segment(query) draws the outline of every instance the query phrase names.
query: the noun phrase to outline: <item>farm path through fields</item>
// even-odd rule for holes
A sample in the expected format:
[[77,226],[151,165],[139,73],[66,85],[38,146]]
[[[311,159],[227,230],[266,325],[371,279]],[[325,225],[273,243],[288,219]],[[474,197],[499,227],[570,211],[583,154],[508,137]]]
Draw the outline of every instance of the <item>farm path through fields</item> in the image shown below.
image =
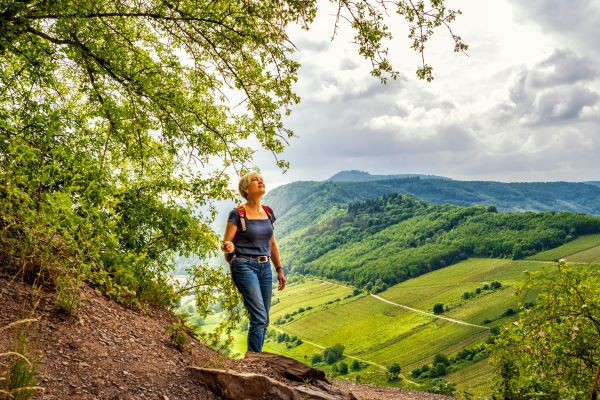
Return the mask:
[[[344,356],[365,363],[372,365],[384,370],[388,368],[380,364],[357,357],[347,353],[344,353]],[[300,338],[303,342],[323,350],[325,349],[325,347],[316,343],[303,339],[305,338]],[[421,385],[411,380],[404,374],[400,374],[400,376],[405,382],[419,386]],[[280,332],[290,334],[290,333],[279,327],[269,326],[273,329]]]
[[[353,356],[347,353],[343,354],[349,358],[355,359],[358,361],[362,362],[378,367],[382,369],[387,369],[385,366],[375,363],[371,361],[365,360],[355,356]],[[323,350],[325,349],[325,347],[316,343],[306,340],[303,338],[299,338],[305,343],[306,343]],[[273,329],[281,332],[290,334],[291,333],[285,331],[284,329],[272,326],[270,327]]]
[[375,294],[371,294],[372,297],[379,300],[398,307],[403,308],[407,310],[425,315],[455,323],[462,325],[475,327],[488,330],[491,329],[488,327],[474,324],[452,318],[442,316],[431,313],[417,309],[404,305],[393,302]]
[[[411,307],[393,302],[375,294],[370,294],[373,298],[387,303],[407,310],[425,315],[455,323],[466,326],[470,326],[475,327],[482,329],[488,330],[491,328],[484,326],[470,323],[456,319],[442,316],[431,313]],[[349,287],[353,287],[351,286],[343,285],[337,282],[322,280],[325,282],[331,283],[340,286]],[[377,365],[372,363],[370,364]],[[318,345],[314,345],[318,347]]]

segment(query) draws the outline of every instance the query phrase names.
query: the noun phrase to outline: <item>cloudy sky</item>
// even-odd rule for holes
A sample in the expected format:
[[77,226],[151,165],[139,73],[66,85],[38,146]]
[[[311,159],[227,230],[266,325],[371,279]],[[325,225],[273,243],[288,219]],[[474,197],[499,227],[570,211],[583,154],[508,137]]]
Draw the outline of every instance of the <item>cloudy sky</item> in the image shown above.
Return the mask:
[[450,37],[443,30],[427,49],[427,62],[434,67],[435,80],[431,83],[419,81],[414,74],[420,59],[409,48],[406,25],[392,20],[397,38],[391,45],[392,60],[401,72],[400,79],[382,85],[369,74],[369,64],[358,56],[349,31],[343,31],[334,41],[330,41],[334,20],[332,8],[322,7],[311,31],[291,30],[290,34],[299,50],[297,57],[302,65],[296,89],[302,99],[286,122],[297,134],[282,157],[291,162],[291,169],[284,175],[275,166],[271,155],[259,153],[255,161],[272,188],[295,180],[323,180],[341,170],[358,169],[376,174],[417,173],[441,175],[456,179],[509,181],[600,180],[600,44],[600,2],[592,0],[569,1],[565,0],[464,0],[448,2],[449,6],[461,9],[463,13],[455,22],[454,29],[469,45],[468,56],[453,53]]

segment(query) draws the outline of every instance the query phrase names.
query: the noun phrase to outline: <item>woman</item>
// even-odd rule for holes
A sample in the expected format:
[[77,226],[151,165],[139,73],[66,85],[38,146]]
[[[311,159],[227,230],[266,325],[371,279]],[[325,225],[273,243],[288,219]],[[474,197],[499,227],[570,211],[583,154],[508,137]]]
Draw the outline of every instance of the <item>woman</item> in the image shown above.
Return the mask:
[[246,203],[230,212],[221,248],[226,253],[226,257],[234,255],[230,265],[233,281],[243,297],[245,306],[250,316],[250,324],[248,334],[248,351],[261,353],[269,321],[269,311],[271,303],[272,283],[271,262],[278,274],[279,290],[283,290],[286,283],[277,245],[273,232],[273,224],[275,217],[269,208],[261,205],[261,199],[265,193],[265,187],[263,179],[257,172],[253,171],[241,177],[238,188],[241,195],[246,199]]

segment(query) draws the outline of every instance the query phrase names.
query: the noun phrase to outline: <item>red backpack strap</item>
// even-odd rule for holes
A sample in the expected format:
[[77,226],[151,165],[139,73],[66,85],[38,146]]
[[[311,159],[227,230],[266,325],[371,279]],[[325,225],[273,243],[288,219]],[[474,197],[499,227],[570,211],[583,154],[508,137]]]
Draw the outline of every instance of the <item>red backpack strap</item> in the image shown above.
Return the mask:
[[272,210],[269,206],[265,205],[262,205],[263,210],[264,210],[268,217],[268,218],[272,225],[273,225],[273,219]]
[[242,204],[237,207],[237,210],[239,218],[242,231],[243,232],[245,232],[247,230],[246,225],[246,211]]
[[[237,207],[237,211],[239,219],[238,228],[236,232],[232,241],[235,244],[239,235],[240,229],[244,232],[246,231],[246,213],[245,209],[242,204]],[[231,263],[233,259],[233,253],[229,253],[225,255],[225,258],[228,263]]]

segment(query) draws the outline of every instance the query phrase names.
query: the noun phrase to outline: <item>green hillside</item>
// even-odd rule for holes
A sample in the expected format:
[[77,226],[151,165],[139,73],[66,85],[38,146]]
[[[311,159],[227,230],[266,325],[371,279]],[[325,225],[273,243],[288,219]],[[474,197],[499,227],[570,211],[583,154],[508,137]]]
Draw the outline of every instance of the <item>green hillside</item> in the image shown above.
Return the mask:
[[467,367],[447,377],[448,381],[456,384],[461,392],[469,393],[474,398],[489,398],[490,394],[490,378],[493,373],[492,366],[488,365],[487,360],[482,360]]
[[[384,370],[393,363],[399,363],[406,378],[415,380],[410,371],[432,362],[436,354],[444,354],[453,359],[466,350],[475,352],[499,327],[510,322],[516,317],[522,301],[535,301],[536,292],[530,292],[523,300],[515,297],[515,290],[523,281],[526,272],[555,268],[552,261],[470,258],[447,267],[427,273],[392,286],[377,295],[371,295],[348,286],[313,278],[300,278],[281,292],[274,292],[270,333],[263,350],[282,354],[310,364],[313,356],[338,343],[345,347],[343,362],[349,365],[355,360],[360,360],[360,369],[342,377],[381,384],[386,383]],[[486,398],[490,392],[491,367],[487,365],[484,353],[451,365],[443,378],[457,385],[458,391],[470,393],[476,398]],[[572,250],[600,251],[600,234],[583,236],[570,243]],[[246,347],[246,333],[237,333],[233,353],[243,354]],[[435,316],[431,311],[436,303],[443,304],[444,312]],[[321,363],[316,366],[335,376],[332,365]],[[579,268],[600,268],[600,264],[572,264]],[[284,332],[291,341],[278,339]]]
[[451,205],[430,205],[409,195],[391,194],[376,199],[352,203],[344,207],[337,207],[322,215],[320,219],[280,240],[284,260],[291,271],[334,279],[351,283],[356,286],[377,292],[397,283],[452,264],[470,257],[499,257],[518,259],[565,243],[580,235],[600,232],[600,218],[563,212],[497,213],[495,208],[479,206],[467,207]]
[[294,230],[308,226],[335,206],[343,206],[351,202],[373,199],[392,193],[408,193],[430,203],[439,204],[445,203],[466,206],[482,204],[496,206],[499,211],[560,211],[581,212],[594,215],[600,215],[600,187],[585,183],[554,182],[510,183],[475,181],[460,181],[445,179],[422,179],[415,177],[409,178],[370,181],[364,182],[346,182],[328,181],[322,182],[306,181],[296,182],[281,186],[271,191],[264,201],[273,207],[278,217],[278,235],[283,238]]
[[[489,328],[500,324],[511,318],[501,315],[509,308],[517,309],[518,305],[514,293],[514,288],[526,270],[532,271],[553,265],[545,262],[538,262],[479,259],[471,259],[440,270],[429,273],[394,286],[379,294],[383,298],[431,313],[434,303],[442,303],[451,308],[442,315],[482,326],[479,327],[466,326],[439,319],[434,316],[421,314],[386,303],[371,296],[354,298],[344,302],[322,303],[322,309],[312,302],[316,309],[310,313],[297,314],[294,319],[278,326],[289,333],[327,347],[342,341],[350,353],[381,364],[399,362],[409,368],[424,362],[438,352],[450,352],[454,349],[459,349],[488,335]],[[291,285],[285,298],[277,294],[278,301],[272,308],[272,315],[281,315],[281,310],[305,306],[301,294],[316,284],[312,280],[305,284]],[[495,290],[484,290],[466,301],[462,297],[465,292],[473,292],[494,281],[502,282],[502,287]],[[485,320],[493,321],[486,325]]]
[[[555,267],[552,262],[540,261],[472,258],[400,283],[379,294],[381,298],[422,311],[416,312],[384,302],[372,296],[351,296],[352,292],[345,286],[338,286],[338,294],[333,288],[337,284],[310,279],[302,283],[292,284],[283,292],[277,292],[271,314],[280,317],[286,312],[311,304],[311,310],[295,314],[292,319],[274,324],[275,328],[302,339],[304,344],[290,347],[271,339],[265,346],[265,350],[284,354],[308,363],[314,354],[322,352],[318,346],[329,347],[337,343],[345,345],[345,354],[386,367],[395,362],[400,364],[404,373],[432,361],[435,354],[441,353],[450,356],[466,348],[476,348],[490,336],[490,329],[510,322],[515,316],[506,311],[519,309],[519,300],[514,296],[515,289],[522,281],[526,271],[533,271]],[[444,378],[456,384],[459,391],[466,391],[482,399],[488,393],[492,370],[484,361],[467,361]],[[443,303],[446,311],[439,316],[431,315],[434,303]],[[371,367],[364,370],[350,373],[350,379],[360,375],[366,380]],[[440,316],[480,326],[470,326],[438,318]],[[320,299],[316,294],[320,286],[326,294]],[[526,301],[534,300],[535,293],[530,293]],[[493,282],[498,282],[499,288],[491,288]],[[588,241],[596,235],[581,238]],[[340,300],[330,301],[335,294]],[[320,365],[328,371],[331,366]],[[600,268],[592,263],[591,268]]]
[[[531,260],[543,260],[550,261],[564,258],[568,261],[581,262],[595,262],[600,260],[597,251],[593,249],[600,245],[600,234],[595,235],[588,235],[574,240],[558,247],[527,257]],[[571,257],[577,254],[577,260]]]
[[298,312],[299,306],[296,306],[296,300],[301,297],[303,312],[310,311],[312,308],[332,302],[340,301],[352,295],[353,289],[342,285],[314,279],[309,279],[300,285],[293,285],[291,290],[285,290],[278,293],[270,314],[271,320],[275,321],[287,314],[294,314]]

